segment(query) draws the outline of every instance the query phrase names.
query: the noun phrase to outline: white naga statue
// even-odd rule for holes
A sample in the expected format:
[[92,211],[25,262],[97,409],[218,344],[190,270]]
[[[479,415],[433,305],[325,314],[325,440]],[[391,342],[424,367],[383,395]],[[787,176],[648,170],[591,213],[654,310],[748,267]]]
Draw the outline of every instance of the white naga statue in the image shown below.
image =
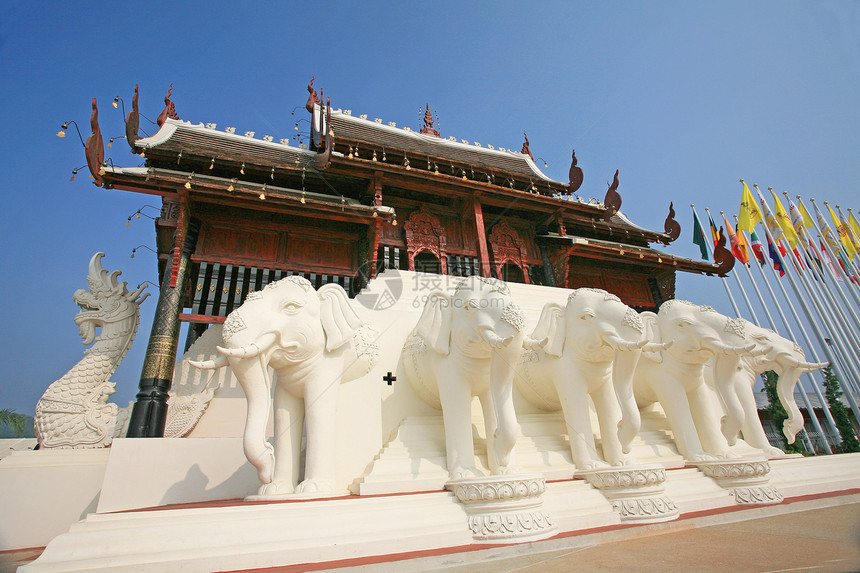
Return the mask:
[[[260,495],[277,496],[295,493],[312,494],[334,491],[336,474],[335,433],[339,384],[366,375],[376,362],[378,349],[374,343],[373,331],[362,322],[351,307],[344,289],[336,284],[328,284],[315,291],[310,282],[300,276],[291,276],[266,286],[262,291],[250,293],[243,304],[229,315],[224,323],[223,336],[226,347],[216,347],[222,355],[213,360],[190,363],[198,368],[213,369],[229,364],[246,394],[247,414],[243,440],[246,457],[256,468],[261,482]],[[304,479],[296,487],[294,479],[294,464],[289,462],[300,449],[303,421],[307,438]],[[274,392],[274,445],[267,441],[266,430],[272,401],[270,366],[278,375]],[[296,400],[303,402],[298,411],[289,407]]]
[[[91,258],[87,280],[90,291],[79,289],[74,294],[74,301],[82,308],[74,320],[79,327],[84,345],[95,344],[84,351],[84,357],[60,379],[51,384],[36,405],[35,416],[35,432],[40,448],[92,448],[107,447],[122,429],[129,410],[123,410],[120,417],[117,405],[107,403],[107,398],[115,392],[115,385],[110,378],[130,348],[139,325],[139,306],[150,294],[143,292],[147,284],[132,292],[128,291],[126,282],[119,283],[117,279],[121,271],[108,272],[101,267],[101,260],[105,253],[98,252]],[[97,328],[102,329],[97,337]]]

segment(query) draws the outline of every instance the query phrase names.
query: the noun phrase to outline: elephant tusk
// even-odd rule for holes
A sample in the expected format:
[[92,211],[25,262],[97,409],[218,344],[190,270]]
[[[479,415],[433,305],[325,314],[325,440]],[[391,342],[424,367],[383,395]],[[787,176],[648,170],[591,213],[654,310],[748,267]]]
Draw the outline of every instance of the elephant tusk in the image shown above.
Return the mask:
[[612,334],[603,337],[603,342],[616,351],[629,351],[642,349],[649,342],[645,339],[637,341],[627,341],[616,335]]
[[645,352],[660,352],[666,350],[672,346],[675,340],[671,340],[663,343],[648,343],[641,349]]
[[523,348],[530,350],[536,350],[545,347],[549,341],[549,337],[545,337],[541,340],[537,340],[529,336],[525,336],[523,343]]
[[491,347],[498,348],[507,347],[513,339],[513,335],[503,339],[490,329],[486,328],[479,332],[484,339]]
[[802,361],[792,357],[788,357],[787,361],[788,361],[790,367],[793,368],[799,369],[803,372],[812,372],[821,368],[828,366],[829,362],[812,362]]
[[755,348],[755,344],[751,344],[744,346],[731,346],[715,340],[703,340],[703,346],[713,351],[717,351],[729,355],[735,355],[756,356],[764,353],[763,348],[758,352],[754,352]]
[[250,357],[254,357],[260,354],[263,350],[256,343],[252,343],[244,347],[232,349],[216,346],[216,349],[222,354],[227,357],[243,358]]
[[216,349],[225,356],[239,358],[255,357],[268,350],[277,341],[277,335],[274,333],[268,333],[256,339],[259,341],[262,340],[260,344],[253,342],[243,347],[233,348],[226,348],[216,345]]
[[199,369],[212,370],[220,368],[228,364],[227,358],[224,356],[217,356],[215,359],[203,361],[189,361],[189,364]]

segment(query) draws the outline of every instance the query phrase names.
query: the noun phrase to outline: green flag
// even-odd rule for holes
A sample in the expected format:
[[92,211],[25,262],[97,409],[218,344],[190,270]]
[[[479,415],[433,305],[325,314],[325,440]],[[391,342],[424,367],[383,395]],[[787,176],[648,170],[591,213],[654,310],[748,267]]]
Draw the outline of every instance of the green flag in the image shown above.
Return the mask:
[[706,239],[699,221],[694,211],[694,214],[693,242],[699,246],[702,258],[705,260],[709,260]]

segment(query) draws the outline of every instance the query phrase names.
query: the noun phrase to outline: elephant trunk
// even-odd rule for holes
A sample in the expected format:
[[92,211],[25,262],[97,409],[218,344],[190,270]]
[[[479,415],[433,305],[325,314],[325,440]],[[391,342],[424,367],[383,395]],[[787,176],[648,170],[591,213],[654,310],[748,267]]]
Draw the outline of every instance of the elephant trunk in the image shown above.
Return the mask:
[[783,425],[783,432],[789,444],[794,443],[796,434],[802,429],[804,424],[803,417],[796,403],[794,396],[794,390],[800,375],[804,371],[800,368],[796,367],[785,370],[779,377],[777,384],[777,393],[780,401],[788,416]]
[[244,452],[248,460],[257,470],[260,481],[265,484],[272,482],[274,467],[274,453],[272,445],[267,442],[266,428],[271,406],[271,379],[266,361],[260,356],[250,358],[230,358],[230,365],[244,391],[247,401],[247,414],[243,439]]
[[631,444],[641,427],[641,417],[635,398],[633,388],[633,377],[641,352],[617,352],[613,366],[613,385],[622,414],[622,418],[618,426],[618,437],[624,454],[628,454],[631,450]]
[[726,413],[721,420],[721,431],[730,446],[735,444],[745,418],[745,413],[736,389],[745,382],[737,379],[740,373],[738,356],[717,356],[713,369],[714,375],[714,385],[723,404]]
[[493,446],[496,462],[500,468],[505,468],[511,463],[511,452],[520,434],[520,430],[515,413],[512,394],[513,384],[515,373],[514,368],[518,361],[521,353],[521,344],[509,344],[508,345],[494,348],[492,352],[490,364],[490,389],[497,425],[493,435]]

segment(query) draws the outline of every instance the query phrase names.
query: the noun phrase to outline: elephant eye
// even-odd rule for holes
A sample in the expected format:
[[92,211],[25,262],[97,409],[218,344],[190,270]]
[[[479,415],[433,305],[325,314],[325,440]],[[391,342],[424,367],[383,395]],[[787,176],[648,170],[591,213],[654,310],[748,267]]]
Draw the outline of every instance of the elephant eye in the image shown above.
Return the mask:
[[595,318],[595,314],[592,312],[588,311],[583,313],[580,317],[580,319],[586,321]]
[[301,304],[294,302],[288,302],[283,305],[282,310],[283,310],[289,313],[293,313],[298,312],[301,308]]
[[693,324],[692,323],[691,321],[683,320],[681,321],[679,321],[677,325],[680,327],[687,327]]

